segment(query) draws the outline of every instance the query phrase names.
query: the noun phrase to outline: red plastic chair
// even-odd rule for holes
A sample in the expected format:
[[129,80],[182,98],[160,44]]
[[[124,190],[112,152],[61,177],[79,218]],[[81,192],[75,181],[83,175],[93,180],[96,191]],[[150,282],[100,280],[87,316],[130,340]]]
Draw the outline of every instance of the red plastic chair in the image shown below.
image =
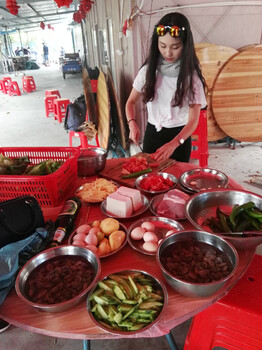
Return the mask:
[[45,96],[52,95],[57,95],[60,99],[61,97],[59,90],[55,89],[57,90],[46,90],[45,92]]
[[[80,140],[80,146],[81,148],[94,147],[100,147],[97,133],[95,139],[95,145],[90,145],[84,133],[83,132],[69,131],[69,146],[72,147],[73,141],[73,137],[78,137]],[[94,79],[93,79],[89,81],[91,82],[91,88],[93,93],[97,93],[97,88],[98,80]],[[88,112],[86,115],[86,120],[88,120]]]
[[36,87],[35,82],[33,76],[23,76],[22,78],[23,92],[31,93],[32,91],[36,91]]
[[57,119],[60,124],[62,122],[62,118],[64,118],[66,113],[67,106],[69,105],[70,101],[69,99],[65,99],[59,98],[54,100],[54,119]]
[[1,91],[5,94],[7,94],[6,87],[6,86],[3,80],[0,80],[0,91]]
[[54,114],[55,110],[54,101],[59,97],[56,95],[46,95],[44,101],[45,99],[45,107],[46,113],[46,117],[49,117],[50,113],[53,114]]
[[205,110],[201,110],[200,113],[198,125],[191,137],[192,141],[192,146],[193,150],[191,152],[191,159],[198,159],[200,167],[207,167],[208,165],[208,157],[209,155],[208,151],[207,130],[207,111]]
[[228,294],[228,295],[207,309],[203,311],[194,317],[185,342],[184,350],[210,350],[216,347],[222,347],[228,350],[258,350],[262,349],[262,256],[256,254],[254,258],[245,274]]
[[10,77],[5,77],[2,79],[3,85],[3,91],[6,95],[9,91],[9,83],[13,81],[12,80]]
[[11,96],[16,95],[21,96],[21,92],[17,82],[16,81],[12,81],[8,83],[10,84],[8,86],[9,90],[9,96]]

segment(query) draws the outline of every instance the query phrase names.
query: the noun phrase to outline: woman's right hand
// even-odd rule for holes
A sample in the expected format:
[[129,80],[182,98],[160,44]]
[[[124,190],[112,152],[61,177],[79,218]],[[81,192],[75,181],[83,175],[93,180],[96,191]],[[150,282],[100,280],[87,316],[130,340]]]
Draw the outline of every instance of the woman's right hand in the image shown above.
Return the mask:
[[131,120],[129,123],[129,139],[133,141],[136,144],[138,144],[140,134],[140,130],[135,120]]

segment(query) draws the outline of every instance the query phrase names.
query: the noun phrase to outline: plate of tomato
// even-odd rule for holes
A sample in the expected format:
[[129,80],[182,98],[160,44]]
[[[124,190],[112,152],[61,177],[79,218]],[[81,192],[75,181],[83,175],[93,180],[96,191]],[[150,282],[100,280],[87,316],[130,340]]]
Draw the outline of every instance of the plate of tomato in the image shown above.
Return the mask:
[[173,175],[168,173],[160,172],[156,172],[158,173],[150,173],[142,175],[136,179],[135,184],[136,187],[145,194],[150,195],[154,195],[164,193],[176,187],[178,183],[178,179]]

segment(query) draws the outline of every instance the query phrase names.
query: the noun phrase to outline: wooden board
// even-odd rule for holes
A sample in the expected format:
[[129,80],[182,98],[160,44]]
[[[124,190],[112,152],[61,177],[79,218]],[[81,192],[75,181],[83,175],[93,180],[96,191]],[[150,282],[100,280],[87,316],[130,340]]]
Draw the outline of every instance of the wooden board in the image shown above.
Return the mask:
[[126,119],[122,112],[117,94],[115,88],[114,82],[112,76],[111,71],[109,67],[107,67],[106,74],[106,79],[109,91],[110,101],[111,105],[111,109],[112,109],[114,104],[114,109],[116,113],[117,122],[118,124],[121,142],[121,145],[124,150],[127,150],[129,144],[128,140],[128,136],[129,130],[128,128]]
[[194,45],[195,49],[196,52],[201,49],[211,46],[215,45],[216,44],[208,43],[197,43]]
[[95,101],[94,96],[92,89],[90,80],[87,69],[85,68],[83,68],[82,73],[82,80],[84,93],[86,105],[87,107],[88,119],[89,121],[94,123],[96,126],[97,128],[97,117]]
[[208,141],[214,141],[218,140],[227,136],[219,126],[216,121],[214,117],[211,105],[211,99],[212,91],[215,80],[224,64],[234,55],[238,53],[238,51],[230,47],[214,45],[210,44],[205,46],[203,43],[203,47],[198,49],[196,52],[198,58],[202,69],[202,72],[205,78],[208,87],[207,106],[207,119],[208,137]]
[[110,106],[109,95],[107,87],[105,75],[100,68],[100,73],[98,78],[97,91],[97,104],[98,126],[98,138],[100,147],[107,149],[108,149],[109,144],[110,132]]
[[253,48],[260,45],[261,44],[248,44],[250,45],[246,45],[239,48],[238,49],[239,52],[245,51],[245,50]]
[[[127,160],[127,158],[123,158],[115,167],[111,169],[105,170],[99,173],[99,176],[103,177],[110,180],[115,181],[120,184],[125,186],[134,187],[135,187],[135,182],[136,178],[124,179],[122,179],[121,175],[122,167],[123,163]],[[175,160],[171,159],[168,159],[168,160],[161,162],[158,167],[156,167],[152,168],[152,173],[160,172],[167,168],[175,163]],[[134,156],[142,156],[146,157],[149,165],[150,167],[150,163],[154,162],[154,161],[150,159],[150,155],[145,153],[138,153]]]
[[243,51],[236,55],[230,60],[225,65],[220,72],[214,84],[212,98],[212,109],[216,120],[220,127],[226,134],[239,141],[252,142],[262,141],[262,51],[262,45]]

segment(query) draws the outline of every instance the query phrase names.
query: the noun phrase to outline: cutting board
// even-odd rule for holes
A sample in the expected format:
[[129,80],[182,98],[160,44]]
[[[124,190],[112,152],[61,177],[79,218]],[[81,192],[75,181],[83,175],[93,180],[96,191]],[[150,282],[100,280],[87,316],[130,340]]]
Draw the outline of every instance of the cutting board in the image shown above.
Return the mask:
[[94,123],[97,128],[97,118],[95,100],[94,95],[92,90],[90,78],[88,72],[86,68],[83,68],[82,73],[82,80],[84,93],[86,105],[87,107],[88,119],[89,121]]
[[107,149],[108,149],[109,144],[110,132],[110,106],[109,95],[105,76],[102,70],[100,68],[100,73],[98,78],[97,89],[97,105],[98,125],[98,129],[97,127],[98,134],[98,138],[100,147]]
[[[114,181],[122,185],[131,187],[135,187],[135,182],[136,178],[122,179],[121,175],[122,167],[123,163],[129,158],[123,158],[115,167],[111,169],[105,170],[99,173],[99,176],[106,178],[106,179]],[[175,160],[171,159],[167,160],[159,163],[159,166],[152,168],[152,173],[162,172],[164,170],[175,163]],[[147,160],[150,168],[150,163],[154,163],[156,162],[151,159],[150,160],[150,155],[145,153],[139,152],[141,153],[137,153],[134,157],[140,156],[144,156]]]
[[112,76],[111,71],[109,67],[107,67],[106,74],[106,80],[108,87],[111,106],[111,111],[115,111],[115,115],[111,118],[115,117],[121,141],[121,145],[125,151],[128,147],[128,134],[129,130],[128,128],[126,119],[122,112],[117,94],[115,88],[114,82]]
[[262,141],[262,51],[262,45],[240,52],[227,62],[220,72],[214,84],[212,96],[212,108],[214,116],[219,126],[226,134],[239,141],[252,142]]
[[230,47],[224,46],[214,45],[210,44],[205,46],[204,43],[202,48],[198,48],[196,52],[198,58],[202,69],[202,73],[206,81],[208,89],[207,104],[207,119],[208,137],[208,141],[216,141],[227,136],[217,123],[214,117],[211,105],[211,98],[213,86],[216,78],[224,64],[234,55],[238,53],[238,51]]

